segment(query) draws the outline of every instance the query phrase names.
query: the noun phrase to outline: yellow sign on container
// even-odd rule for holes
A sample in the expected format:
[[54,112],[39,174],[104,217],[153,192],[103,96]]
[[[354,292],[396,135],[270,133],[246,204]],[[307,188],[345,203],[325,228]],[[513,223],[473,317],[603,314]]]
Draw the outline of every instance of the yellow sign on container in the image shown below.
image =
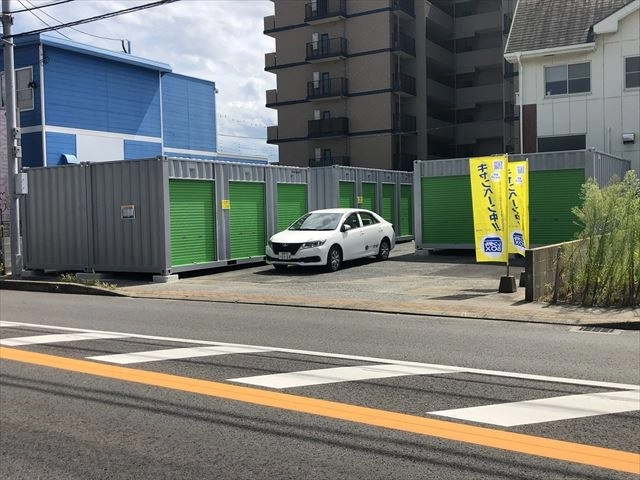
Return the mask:
[[489,157],[477,157],[469,159],[476,253],[476,261],[481,262],[508,262],[508,244],[507,217],[508,213],[507,204],[507,156],[491,156]]

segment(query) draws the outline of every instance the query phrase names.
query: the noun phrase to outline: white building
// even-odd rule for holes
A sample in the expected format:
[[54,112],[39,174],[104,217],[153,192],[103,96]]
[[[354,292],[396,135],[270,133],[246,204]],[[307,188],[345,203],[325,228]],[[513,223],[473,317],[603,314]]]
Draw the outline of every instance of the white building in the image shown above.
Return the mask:
[[520,143],[522,152],[556,151],[592,148],[630,160],[633,169],[640,172],[640,0],[519,0],[505,50],[505,60],[518,66],[519,75]]

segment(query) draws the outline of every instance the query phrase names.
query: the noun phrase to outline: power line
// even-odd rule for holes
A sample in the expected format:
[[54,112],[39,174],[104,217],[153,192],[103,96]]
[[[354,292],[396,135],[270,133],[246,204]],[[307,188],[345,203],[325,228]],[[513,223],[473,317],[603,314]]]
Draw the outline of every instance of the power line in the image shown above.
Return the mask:
[[62,0],[60,1],[54,2],[49,4],[38,6],[33,6],[33,4],[31,8],[28,8],[23,5],[24,9],[22,10],[17,10],[8,12],[6,12],[11,14],[18,13],[35,10],[42,9],[53,6],[70,2],[74,0]]
[[[124,39],[107,37],[98,35],[83,31],[74,27],[68,27],[75,31],[85,35],[106,40],[110,40],[114,41],[123,42]],[[43,11],[44,12],[40,12],[60,24],[64,23],[64,22]],[[34,6],[29,0],[25,0],[27,4]],[[62,35],[71,40],[70,38],[60,32],[56,32]],[[46,22],[43,21],[36,15],[42,22],[49,26]],[[21,0],[18,0],[20,4],[24,5]],[[31,13],[35,15],[34,11],[29,13]],[[64,0],[65,2],[72,0]]]
[[1,37],[4,39],[13,38],[21,36],[32,35],[74,26],[117,16],[124,14],[133,12],[179,1],[180,0],[161,0],[154,2],[113,12],[71,22],[70,22],[56,26],[39,29],[8,36],[4,35]]
[[[36,9],[31,9],[27,8],[25,4],[21,1],[23,0],[18,0],[18,2],[26,9],[23,11],[27,11],[30,13],[35,17],[42,23],[48,27],[52,27],[48,23],[38,16],[38,15],[34,10]],[[71,41],[71,38],[61,32],[55,32],[57,33],[65,38],[66,38]],[[40,13],[44,13],[46,12],[42,12]],[[31,5],[33,4],[28,3]]]

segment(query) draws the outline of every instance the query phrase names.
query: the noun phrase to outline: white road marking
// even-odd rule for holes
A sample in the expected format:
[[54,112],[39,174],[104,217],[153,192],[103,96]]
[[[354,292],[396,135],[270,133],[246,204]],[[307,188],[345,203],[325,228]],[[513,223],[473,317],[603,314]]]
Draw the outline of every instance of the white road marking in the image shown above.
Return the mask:
[[395,377],[413,375],[424,375],[450,373],[464,371],[455,367],[436,368],[430,367],[387,364],[383,365],[374,365],[341,367],[311,370],[231,379],[228,381],[279,389],[335,383]]
[[88,359],[120,364],[128,364],[179,359],[220,355],[267,352],[272,350],[266,348],[256,347],[222,346],[202,346],[200,347],[194,347],[167,349],[132,353],[106,355],[87,357]]
[[87,340],[123,338],[128,338],[130,335],[104,332],[84,332],[86,333],[62,334],[39,335],[4,339],[0,340],[0,345],[9,346],[19,346],[54,343]]
[[517,402],[431,412],[429,414],[464,420],[507,427],[555,421],[640,410],[640,390],[628,391],[606,392],[564,396]]
[[312,351],[240,344],[227,343],[159,336],[102,331],[85,329],[18,322],[4,322],[0,322],[0,327],[22,327],[64,331],[109,334],[125,337],[171,342],[171,341],[190,344],[262,348],[275,352],[302,355],[375,363],[448,369],[455,368],[468,373],[517,379],[556,383],[624,390],[640,390],[640,385],[627,384],[560,377],[512,372],[451,366],[371,357]]

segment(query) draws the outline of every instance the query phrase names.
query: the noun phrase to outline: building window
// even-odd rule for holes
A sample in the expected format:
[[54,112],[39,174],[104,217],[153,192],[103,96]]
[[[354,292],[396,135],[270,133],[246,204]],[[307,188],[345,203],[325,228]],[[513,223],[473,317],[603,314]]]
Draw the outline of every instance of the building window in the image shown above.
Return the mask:
[[590,62],[577,64],[561,65],[550,67],[545,67],[545,90],[547,96],[590,92]]
[[[15,81],[17,108],[22,111],[27,110],[33,110],[34,106],[34,91],[35,85],[33,81],[33,72],[32,67],[21,68],[15,69]],[[4,71],[0,75],[1,102],[2,106],[6,106],[5,77]]]
[[586,135],[561,135],[563,136],[542,137],[538,137],[538,152],[566,151],[573,150],[582,150],[586,148]]
[[631,57],[625,57],[625,88],[640,88],[640,56],[633,56]]

